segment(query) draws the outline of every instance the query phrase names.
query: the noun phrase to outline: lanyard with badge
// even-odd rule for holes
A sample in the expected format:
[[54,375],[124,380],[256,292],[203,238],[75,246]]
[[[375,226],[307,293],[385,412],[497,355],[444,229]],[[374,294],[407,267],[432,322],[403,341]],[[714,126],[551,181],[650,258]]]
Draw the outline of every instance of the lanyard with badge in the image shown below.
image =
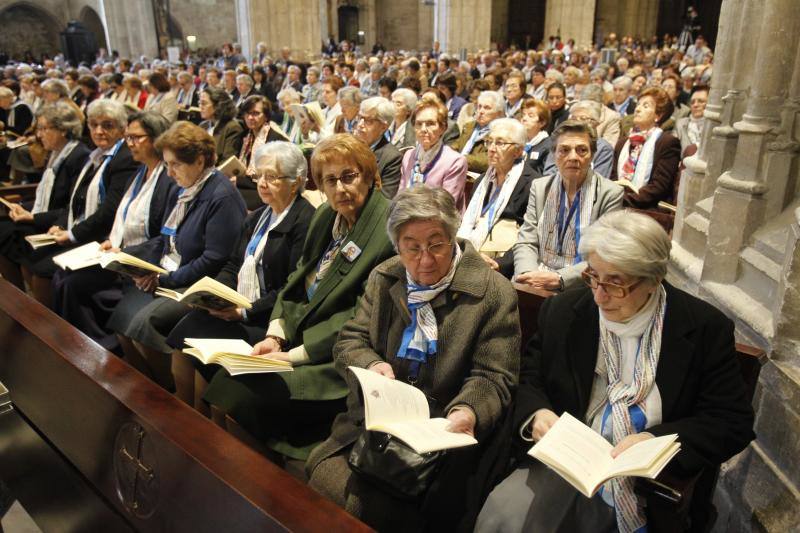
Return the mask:
[[434,168],[444,149],[444,144],[443,142],[436,155],[426,167],[426,169],[423,173],[420,168],[420,164],[419,155],[420,147],[417,147],[415,151],[415,163],[412,175],[411,185],[423,184],[426,182],[429,172]]
[[562,196],[556,221],[557,231],[557,252],[559,256],[563,255],[563,250],[564,238],[573,216],[575,216],[575,240],[576,250],[575,263],[580,262],[580,255],[577,251],[580,238],[580,212],[581,190],[577,192],[565,220],[564,218],[565,206],[567,202],[566,191],[562,186]]

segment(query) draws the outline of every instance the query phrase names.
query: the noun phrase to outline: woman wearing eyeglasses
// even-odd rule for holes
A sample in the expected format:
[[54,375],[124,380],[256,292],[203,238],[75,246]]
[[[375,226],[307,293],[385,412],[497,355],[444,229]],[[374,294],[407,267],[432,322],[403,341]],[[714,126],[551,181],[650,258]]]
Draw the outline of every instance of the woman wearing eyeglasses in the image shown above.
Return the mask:
[[582,276],[589,288],[571,291],[546,300],[539,313],[539,328],[523,356],[519,388],[512,417],[514,445],[519,445],[511,473],[489,496],[478,519],[476,532],[567,531],[638,531],[649,522],[653,506],[643,507],[644,499],[634,493],[634,477],[613,478],[591,499],[584,497],[552,470],[524,454],[533,443],[543,438],[564,411],[588,425],[613,445],[612,458],[636,444],[658,436],[677,433],[681,450],[665,469],[673,476],[690,479],[706,468],[713,472],[719,465],[744,449],[753,438],[753,410],[747,399],[734,349],[734,324],[716,308],[664,282],[671,249],[670,238],[652,218],[626,210],[607,214],[586,229],[578,250],[588,260]]
[[580,274],[585,266],[585,258],[578,251],[581,235],[587,227],[605,213],[622,207],[623,188],[592,171],[591,162],[596,149],[597,136],[593,128],[577,121],[570,120],[562,123],[551,135],[557,170],[556,174],[533,180],[522,227],[519,232],[517,241],[513,248],[515,279],[518,283],[530,285],[534,288],[555,291],[570,288],[580,283]]
[[402,161],[400,190],[419,185],[443,188],[452,195],[460,212],[463,212],[466,204],[464,189],[466,181],[467,161],[465,157],[445,144],[443,138],[448,126],[448,112],[446,107],[438,101],[423,98],[417,105],[412,117],[417,143],[415,148],[406,152]]
[[[462,516],[467,513],[468,479],[474,477],[480,457],[509,404],[517,381],[520,334],[516,293],[509,282],[488,267],[469,242],[455,238],[460,218],[451,195],[441,189],[418,187],[401,191],[392,203],[386,228],[399,255],[379,265],[371,276],[354,318],[343,326],[334,350],[335,370],[351,384],[347,412],[337,417],[328,440],[312,452],[306,466],[312,487],[379,531],[455,531]],[[448,418],[448,431],[473,435],[479,445],[450,451],[439,467],[442,475],[433,481],[425,502],[450,502],[446,505],[422,505],[423,501],[405,501],[363,479],[349,468],[348,459],[354,443],[364,430],[364,414],[358,382],[349,374],[348,366],[363,368],[418,387],[429,399],[432,417]],[[431,509],[421,513],[420,507]]]
[[206,383],[220,367],[213,365],[200,368],[200,375],[195,375],[195,360],[182,354],[185,338],[241,338],[254,345],[262,340],[280,290],[285,284],[289,274],[294,271],[301,254],[309,225],[314,213],[313,207],[302,195],[307,175],[307,164],[300,147],[285,141],[277,141],[259,145],[252,157],[252,163],[256,173],[259,197],[264,205],[245,219],[237,245],[216,280],[232,288],[252,302],[252,308],[248,310],[232,307],[217,311],[194,310],[179,322],[166,340],[172,348],[172,369],[177,396],[202,412],[208,412],[207,404],[201,401]]
[[[177,186],[169,176],[160,154],[155,147],[155,140],[169,128],[169,121],[159,113],[148,111],[136,113],[130,116],[124,138],[134,160],[141,165],[131,178],[116,212],[113,225],[108,239],[101,243],[101,250],[114,252],[122,249],[126,252],[136,254],[137,248],[151,238],[160,234],[161,226],[165,214],[175,203],[177,196]],[[106,324],[117,303],[122,299],[125,288],[133,288],[129,278],[123,278],[114,272],[97,265],[73,271],[57,270],[53,278],[54,298],[52,309],[99,344],[109,350],[118,351],[119,345],[114,331],[107,328]]]
[[368,146],[350,134],[335,134],[317,144],[311,158],[312,175],[318,187],[327,197],[327,203],[320,206],[311,221],[302,254],[297,267],[290,275],[274,306],[264,340],[255,345],[254,354],[266,354],[292,363],[294,372],[231,377],[221,369],[209,384],[204,399],[234,420],[258,441],[257,445],[271,450],[279,462],[283,456],[304,461],[312,448],[328,436],[334,416],[345,409],[346,384],[333,369],[332,349],[341,327],[353,316],[367,278],[374,267],[392,255],[393,251],[385,230],[389,202],[376,185],[378,180],[376,159]]

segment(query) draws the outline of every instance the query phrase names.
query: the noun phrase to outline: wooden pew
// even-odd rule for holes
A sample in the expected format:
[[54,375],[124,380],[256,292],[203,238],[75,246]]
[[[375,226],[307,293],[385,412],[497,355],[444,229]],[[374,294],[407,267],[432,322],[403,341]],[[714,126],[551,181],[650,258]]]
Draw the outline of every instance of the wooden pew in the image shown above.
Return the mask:
[[23,185],[13,185],[0,187],[0,196],[6,200],[13,203],[17,203],[25,201],[33,201],[35,198],[37,184],[25,184]]
[[43,531],[227,531],[293,531],[358,532],[370,529],[178,400],[4,280],[0,279],[0,380],[9,392],[10,403],[0,400],[0,476]]

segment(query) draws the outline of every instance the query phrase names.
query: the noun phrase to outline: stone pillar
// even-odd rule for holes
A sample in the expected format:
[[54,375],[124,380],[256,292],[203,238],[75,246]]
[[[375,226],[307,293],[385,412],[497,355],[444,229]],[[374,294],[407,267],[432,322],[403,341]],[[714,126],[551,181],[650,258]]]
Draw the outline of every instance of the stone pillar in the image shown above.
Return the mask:
[[150,0],[105,0],[102,5],[109,38],[108,43],[110,49],[119,51],[121,57],[137,58],[141,55],[145,55],[152,59],[156,57],[158,49],[153,8]]
[[442,50],[457,56],[461,49],[471,50],[482,49],[488,49],[490,44],[492,12],[492,3],[481,0],[438,0],[436,6],[435,20],[434,25],[435,39],[440,41]]
[[736,280],[738,272],[738,255],[763,220],[766,206],[767,176],[769,158],[765,157],[768,146],[775,138],[775,129],[780,120],[780,106],[786,95],[785,80],[787,68],[792,66],[798,40],[794,0],[768,0],[763,6],[763,21],[756,48],[755,69],[751,78],[752,88],[742,120],[733,125],[739,134],[733,167],[718,179],[708,237],[708,246],[701,279],[729,284]]
[[492,6],[492,19],[490,39],[492,43],[500,44],[503,43],[508,44],[509,0],[491,0]]
[[546,39],[551,35],[560,35],[564,41],[571,38],[575,41],[577,47],[591,46],[593,37],[596,0],[563,0],[559,2],[548,1],[546,7],[544,38]]
[[249,18],[252,22],[250,26],[249,45],[251,50],[255,48],[255,43],[264,41],[272,53],[276,54],[282,47],[287,46],[291,49],[292,58],[296,60],[309,60],[318,55],[321,44],[319,38],[321,34],[320,18],[320,0],[247,0],[249,7]]

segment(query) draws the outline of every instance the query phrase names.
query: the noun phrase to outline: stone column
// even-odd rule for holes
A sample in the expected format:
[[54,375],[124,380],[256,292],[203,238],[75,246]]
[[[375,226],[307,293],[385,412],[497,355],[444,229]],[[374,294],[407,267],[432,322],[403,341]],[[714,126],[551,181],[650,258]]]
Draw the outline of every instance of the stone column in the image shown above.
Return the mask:
[[121,57],[137,58],[141,55],[145,55],[151,58],[156,58],[158,50],[154,16],[152,4],[149,0],[105,0],[102,5],[109,38],[108,43],[110,49],[119,51]]
[[559,2],[548,1],[546,6],[545,25],[544,33],[545,39],[551,35],[560,35],[564,41],[573,38],[577,47],[591,46],[593,38],[596,0],[563,0]]
[[250,17],[252,22],[249,41],[251,49],[255,49],[255,42],[264,41],[272,53],[276,54],[282,47],[287,46],[291,49],[292,58],[296,60],[309,60],[318,55],[321,44],[319,38],[321,34],[320,17],[320,0],[248,0]]
[[480,0],[438,0],[436,6],[435,20],[434,25],[435,39],[440,41],[442,50],[457,56],[462,49],[470,50],[483,49],[488,49],[490,44],[492,9],[491,2]]
[[771,170],[766,152],[770,142],[775,139],[775,130],[780,120],[780,107],[786,95],[785,81],[787,72],[792,67],[798,41],[798,18],[795,13],[796,6],[794,0],[768,0],[763,6],[763,21],[758,41],[750,95],[747,101],[747,110],[742,120],[733,125],[739,134],[733,167],[718,178],[708,236],[708,247],[702,273],[703,280],[730,284],[736,280],[738,271],[738,255],[752,234],[763,221],[766,206],[767,178]]

